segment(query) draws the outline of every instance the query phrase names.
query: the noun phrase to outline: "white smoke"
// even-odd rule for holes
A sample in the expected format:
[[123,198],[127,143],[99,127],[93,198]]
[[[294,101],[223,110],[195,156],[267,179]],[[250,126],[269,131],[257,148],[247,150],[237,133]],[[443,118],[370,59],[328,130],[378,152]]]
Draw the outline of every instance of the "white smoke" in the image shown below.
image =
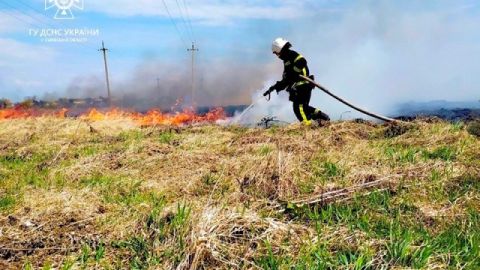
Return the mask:
[[[292,41],[294,48],[305,56],[308,61],[311,73],[315,75],[318,82],[355,104],[377,113],[390,114],[395,112],[395,104],[411,101],[450,100],[448,101],[479,100],[480,63],[477,59],[480,54],[480,10],[478,1],[411,0],[393,1],[389,0],[331,1],[300,1],[312,11],[290,19],[240,20],[237,16],[231,15],[231,24],[216,28],[197,25],[200,34],[197,68],[197,102],[201,105],[217,106],[247,104],[256,99],[272,80],[280,80],[282,63],[269,53],[269,44],[275,37],[282,36]],[[59,50],[38,51],[38,46],[25,46],[3,39],[4,50],[0,54],[0,72],[3,79],[2,96],[19,99],[25,95],[37,95],[57,89],[59,97],[103,95],[105,91],[101,58],[98,54],[78,66],[77,62],[87,56],[75,53],[67,54]],[[154,59],[127,61],[117,54],[116,46],[124,44],[136,52],[135,42],[125,42],[123,30],[121,35],[107,36],[112,52],[109,59],[123,64],[119,66],[111,65],[112,91],[114,95],[125,95],[127,100],[144,107],[169,105],[179,97],[188,100],[190,93],[190,59],[183,48],[179,57],[163,58]],[[287,114],[285,120],[294,120],[291,105],[284,94],[277,96],[273,94],[270,103],[261,102],[249,115],[251,122],[270,114],[282,119],[284,110]],[[343,112],[353,110],[315,89],[312,95],[312,105],[321,109],[333,119],[338,119]],[[14,79],[26,81],[44,81],[44,87],[31,87],[16,84]],[[241,1],[229,1],[221,7],[231,10],[227,14],[238,14],[239,9],[230,3]],[[344,118],[365,117],[355,113],[344,114]],[[178,44],[170,44],[161,50],[170,50]],[[158,39],[158,45],[168,44],[168,40]],[[146,30],[138,28],[136,33],[151,33]],[[158,77],[162,80],[160,90],[156,81]],[[245,5],[254,5],[254,0]],[[259,89],[257,94],[252,94],[255,89]],[[299,1],[288,1],[294,5]],[[150,10],[145,5],[141,9]],[[331,11],[324,10],[333,6]]]
[[[392,1],[363,1],[353,2],[350,8],[338,13],[335,18],[321,17],[306,19],[286,34],[291,39],[295,49],[302,53],[308,59],[311,72],[316,75],[316,80],[333,92],[359,106],[383,114],[394,114],[397,104],[412,101],[422,102],[442,99],[452,101],[478,100],[480,80],[477,75],[480,65],[474,56],[480,55],[480,20],[478,14],[478,4],[469,4],[464,1]],[[319,91],[314,91],[311,103],[324,109],[334,119],[338,119],[342,112],[352,110]],[[343,115],[349,118],[366,116],[357,113]]]
[[296,120],[295,116],[293,112],[292,104],[288,99],[288,94],[284,91],[277,94],[274,90],[271,94],[269,99],[263,96],[264,91],[274,83],[270,81],[264,85],[264,88],[253,93],[252,98],[252,104],[243,111],[235,113],[235,116],[219,124],[237,124],[247,126],[256,126],[263,118],[268,117],[272,118],[280,123],[290,123]]

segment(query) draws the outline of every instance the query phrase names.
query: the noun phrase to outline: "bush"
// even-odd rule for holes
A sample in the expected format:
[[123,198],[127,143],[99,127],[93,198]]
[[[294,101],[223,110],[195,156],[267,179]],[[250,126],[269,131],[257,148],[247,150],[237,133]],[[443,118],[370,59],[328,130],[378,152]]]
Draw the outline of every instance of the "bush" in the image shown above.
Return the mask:
[[392,138],[403,135],[404,134],[413,128],[412,127],[411,125],[405,125],[394,123],[391,124],[389,124],[387,128],[383,131],[383,137],[386,138]]
[[6,99],[0,99],[0,109],[2,109],[11,108],[12,106],[12,102],[10,100]]
[[468,126],[467,130],[470,134],[476,136],[476,137],[480,137],[480,121],[477,121],[472,123]]

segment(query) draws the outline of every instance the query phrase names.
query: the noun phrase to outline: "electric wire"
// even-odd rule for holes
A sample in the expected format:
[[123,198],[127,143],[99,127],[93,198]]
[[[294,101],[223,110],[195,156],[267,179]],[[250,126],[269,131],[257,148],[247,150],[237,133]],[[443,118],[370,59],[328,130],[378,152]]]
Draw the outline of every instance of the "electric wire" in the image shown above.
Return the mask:
[[[33,16],[26,12],[21,10],[19,6],[15,6],[4,1],[0,1],[0,4],[5,4],[3,5],[12,9],[16,12],[32,19],[32,20],[37,22],[41,24],[54,29],[59,27],[59,25],[55,25],[50,23],[51,22],[43,21],[38,18]],[[50,18],[41,12],[40,12],[34,8],[18,0],[17,1],[16,3],[20,3],[27,7],[31,9],[36,13],[40,15],[46,19],[50,19]],[[32,27],[37,27],[39,26],[32,23],[34,22],[27,22],[18,17],[14,16],[9,13],[4,9],[4,14],[10,15],[11,17],[15,17],[19,20],[22,21]],[[77,45],[89,49],[94,49],[94,48],[83,43],[76,42],[72,42],[72,43]]]
[[174,17],[172,17],[167,5],[166,4],[165,0],[162,0],[163,4],[168,15],[178,34],[185,47],[188,47],[187,43],[184,38],[179,29],[173,18]]
[[[0,4],[4,4],[4,7],[7,6],[14,9],[12,10],[17,13],[30,18],[37,22],[39,22],[48,26],[52,28],[56,28],[56,26],[50,24],[42,21],[37,18],[34,17],[25,12],[23,12],[16,7],[8,4],[0,0]],[[8,12],[8,9],[0,9],[0,13],[6,14],[6,15],[16,19],[23,22],[29,26],[34,27],[39,25],[34,25],[34,22],[29,22],[17,16],[13,13],[12,12]],[[93,48],[82,43],[74,42],[72,43],[81,46],[90,50]],[[47,18],[49,17],[44,16]],[[96,47],[95,50],[97,50]]]
[[45,22],[40,20],[36,17],[33,16],[28,13],[23,11],[19,8],[8,3],[3,1],[0,1],[1,4],[4,4],[4,6],[11,8],[17,12],[22,14],[23,15],[32,19],[33,20],[42,24],[48,24]]
[[24,20],[22,18],[15,15],[13,13],[5,12],[4,9],[0,9],[0,13],[2,13],[10,17],[18,20],[28,25],[32,25],[31,23]]
[[189,27],[192,34],[192,37],[194,41],[196,41],[195,36],[193,29],[191,19],[191,15],[190,17],[188,6],[186,2],[186,0],[183,0],[183,2],[185,9],[187,17]]
[[193,42],[194,42],[193,36],[188,26],[188,24],[185,18],[183,10],[178,0],[175,0],[177,5],[177,7],[179,11],[179,13],[183,22],[183,25],[186,30],[186,33],[188,33],[190,37],[190,41]]
[[[45,14],[44,12],[31,6],[24,2],[20,0],[17,0],[16,3],[19,3],[26,7],[30,9],[39,15],[41,16],[38,16],[44,19],[49,22],[40,22],[45,24],[49,27],[54,28],[60,27],[60,26],[57,21],[50,17],[46,15]],[[79,43],[75,42],[73,43],[84,47],[90,49],[96,50],[96,47],[89,46],[84,43]]]
[[38,13],[39,14],[43,15],[44,17],[50,19],[50,18],[45,16],[43,12],[44,11],[42,11],[31,6],[20,0],[17,0],[16,3],[19,3],[28,8]]

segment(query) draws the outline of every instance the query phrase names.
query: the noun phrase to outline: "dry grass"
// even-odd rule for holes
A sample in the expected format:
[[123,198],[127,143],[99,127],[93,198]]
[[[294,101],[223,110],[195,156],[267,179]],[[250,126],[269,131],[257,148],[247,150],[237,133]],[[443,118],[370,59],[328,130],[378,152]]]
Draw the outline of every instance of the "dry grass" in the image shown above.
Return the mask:
[[[480,264],[479,259],[460,252],[469,246],[468,242],[447,244],[439,240],[451,241],[447,231],[462,233],[475,244],[480,242],[478,214],[471,214],[480,209],[480,142],[462,126],[439,122],[417,122],[405,128],[366,123],[340,122],[321,128],[310,128],[294,125],[266,130],[237,127],[203,126],[177,128],[161,127],[140,128],[127,120],[88,122],[71,119],[40,118],[0,122],[0,212],[0,267],[6,269],[49,267],[66,269],[82,267],[91,268],[186,269],[281,269],[409,267],[417,268],[474,267]],[[470,253],[479,251],[471,246]]]

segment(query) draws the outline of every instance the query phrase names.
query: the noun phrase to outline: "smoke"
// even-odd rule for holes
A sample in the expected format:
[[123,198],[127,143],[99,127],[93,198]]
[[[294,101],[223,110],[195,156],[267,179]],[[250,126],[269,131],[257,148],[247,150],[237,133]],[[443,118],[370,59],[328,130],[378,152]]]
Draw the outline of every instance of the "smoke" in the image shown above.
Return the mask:
[[[263,90],[260,90],[253,93],[252,98],[253,102],[245,111],[236,113],[234,117],[227,122],[230,124],[250,125],[258,123],[265,117],[273,117],[275,120],[283,122],[292,122],[296,120],[291,103],[288,99],[288,94],[284,90],[277,95],[274,91],[270,96],[270,100],[263,96]],[[272,82],[267,83],[263,89],[265,89],[270,86]]]
[[80,77],[76,77],[67,88],[66,92],[66,96],[70,98],[77,98],[96,97],[105,95],[105,81],[97,76],[91,75],[92,76]]
[[[304,55],[308,61],[311,73],[316,75],[316,80],[333,92],[359,106],[377,113],[390,115],[395,113],[396,105],[407,101],[452,100],[478,100],[480,77],[476,74],[480,67],[480,63],[474,56],[480,55],[480,17],[466,1],[385,1],[358,1],[341,5],[327,12],[321,11],[325,1],[310,1],[313,10],[319,10],[316,15],[290,19],[277,26],[270,21],[256,21],[230,31],[232,26],[224,26],[225,35],[204,37],[200,57],[205,53],[205,58],[198,60],[196,82],[196,101],[199,106],[213,106],[249,104],[256,100],[265,89],[281,77],[282,67],[281,61],[272,57],[268,50],[270,42],[277,36],[283,36],[291,41],[295,49]],[[145,59],[125,77],[112,79],[112,92],[124,106],[144,109],[152,107],[169,108],[180,98],[186,106],[192,102],[189,59],[180,60]],[[277,97],[274,93],[270,102],[261,101],[245,116],[248,121],[256,121],[269,114],[288,121],[295,120],[285,93]],[[105,84],[102,76],[76,77],[65,94],[78,97],[105,95]],[[337,120],[343,112],[353,110],[315,89],[312,96],[312,105],[321,109]],[[348,113],[343,118],[364,117],[358,113]],[[160,87],[156,84],[160,78]]]
[[[168,63],[164,61],[154,59],[152,60],[145,60],[134,68],[130,75],[118,81],[112,81],[112,93],[117,105],[144,110],[151,108],[169,109],[177,103],[187,107],[192,105],[192,93],[191,70],[187,63],[175,64]],[[197,106],[213,106],[242,105],[250,103],[252,94],[259,89],[263,89],[265,81],[272,77],[271,74],[281,73],[281,66],[264,63],[243,63],[230,59],[216,59],[209,61],[205,61],[202,66],[196,69],[195,92],[196,93],[195,102]],[[80,98],[106,96],[106,86],[104,78],[96,76],[83,76],[74,78],[64,93],[46,93],[43,98],[50,99],[66,96],[70,98]]]
[[[336,94],[361,107],[385,115],[395,115],[399,104],[411,101],[423,102],[442,99],[451,101],[478,100],[479,94],[480,77],[476,74],[480,67],[480,62],[473,56],[480,55],[480,17],[470,4],[444,2],[386,1],[358,1],[349,7],[324,16],[309,17],[291,24],[283,30],[275,33],[291,40],[295,49],[307,58],[311,73],[316,75],[316,80]],[[267,115],[274,115],[289,121],[295,121],[291,108],[285,96],[281,96],[269,102],[261,101],[242,117],[243,121],[250,123],[258,120]],[[313,90],[311,105],[323,110],[333,119],[368,118],[328,96],[319,90]],[[280,74],[272,74],[271,78],[278,78]],[[253,95],[252,100],[256,100],[259,95]]]
[[[476,15],[469,5],[451,3],[443,5],[438,1],[433,4],[429,1],[404,1],[400,3],[393,1],[359,1],[350,8],[338,13],[335,18],[327,17],[309,18],[286,34],[293,42],[294,48],[302,52],[309,61],[310,69],[320,83],[353,103],[384,114],[394,114],[397,104],[408,101],[451,100],[467,100],[478,99],[480,77],[476,74],[480,67],[480,62],[475,60],[475,56],[480,55],[480,17]],[[352,110],[316,90],[313,96],[312,103],[322,107],[336,119],[343,111]],[[360,114],[349,114],[351,118]]]
[[4,72],[3,68],[0,68],[0,89],[3,88],[4,84],[4,79],[5,81],[4,76],[3,74]]

